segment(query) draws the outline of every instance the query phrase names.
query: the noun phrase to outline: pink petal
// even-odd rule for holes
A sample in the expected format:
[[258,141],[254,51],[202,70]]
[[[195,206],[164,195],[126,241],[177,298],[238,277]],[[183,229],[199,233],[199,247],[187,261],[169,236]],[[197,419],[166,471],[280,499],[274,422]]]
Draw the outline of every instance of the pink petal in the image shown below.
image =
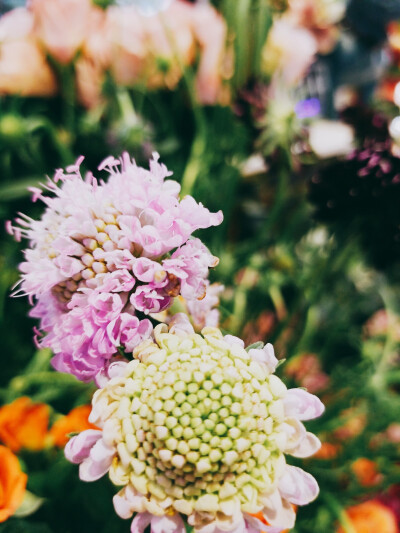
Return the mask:
[[278,364],[278,360],[275,356],[274,349],[272,344],[268,343],[261,349],[250,349],[249,354],[253,360],[259,363],[266,365],[270,373],[274,372]]
[[138,513],[133,520],[131,526],[131,533],[144,533],[144,532],[146,528],[150,523],[152,517],[153,516],[146,512],[144,513]]
[[82,481],[94,481],[100,478],[107,473],[111,465],[115,452],[114,448],[106,445],[102,439],[97,441],[95,445],[91,449],[89,457],[87,458],[81,463],[79,471],[79,476]]
[[310,420],[319,417],[323,413],[325,408],[319,398],[302,389],[295,388],[293,389],[289,389],[284,399],[285,413],[287,417],[292,417],[301,420]]
[[259,532],[268,533],[281,533],[283,530],[279,528],[267,526],[262,522],[253,516],[246,514],[244,515],[247,528],[244,533],[261,533]]
[[70,439],[66,445],[64,451],[65,456],[67,460],[75,464],[78,464],[88,457],[92,448],[102,436],[102,432],[98,430],[89,429],[82,432],[78,435]]
[[182,313],[176,313],[172,318],[170,325],[170,332],[179,336],[182,335],[186,336],[194,333],[194,330],[186,314]]
[[313,433],[307,432],[304,438],[300,441],[298,445],[289,452],[292,456],[300,458],[306,458],[311,456],[315,454],[321,447],[321,443],[319,439]]
[[319,488],[315,479],[308,473],[297,467],[287,465],[284,473],[279,482],[279,490],[283,498],[296,505],[305,505],[311,502],[318,496]]
[[185,533],[185,528],[184,523],[182,519],[178,513],[173,515],[155,516],[151,519],[151,533]]
[[263,516],[270,525],[277,528],[286,529],[290,529],[294,527],[296,515],[291,504],[287,500],[283,499],[278,489],[274,493],[263,499],[265,506],[262,511]]

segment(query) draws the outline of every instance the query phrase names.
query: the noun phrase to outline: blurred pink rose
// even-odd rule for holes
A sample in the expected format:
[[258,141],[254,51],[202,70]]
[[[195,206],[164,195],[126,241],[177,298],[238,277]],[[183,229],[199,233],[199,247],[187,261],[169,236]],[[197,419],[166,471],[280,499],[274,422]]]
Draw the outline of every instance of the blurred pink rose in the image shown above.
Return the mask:
[[289,0],[289,4],[288,17],[297,25],[310,30],[316,39],[319,53],[329,53],[335,46],[339,33],[338,27],[335,25],[344,17],[346,4],[343,0],[326,1],[322,0]]
[[41,50],[33,40],[28,39],[24,40],[7,41],[0,45],[0,94],[17,94],[21,96],[48,96],[53,95],[56,91],[56,81],[53,73],[49,67]]
[[210,5],[193,5],[181,0],[174,0],[168,9],[150,17],[144,16],[134,6],[120,7],[110,7],[107,11],[107,27],[104,33],[111,44],[111,69],[116,82],[123,85],[131,85],[135,83],[144,83],[151,88],[167,87],[173,89],[182,77],[182,68],[192,64],[196,56],[196,45],[200,50],[200,61],[196,79],[196,89],[199,100],[203,103],[215,103],[221,83],[221,65],[225,46],[226,26],[222,17]]
[[106,13],[103,9],[93,7],[90,12],[87,32],[82,47],[81,53],[75,64],[76,82],[78,97],[81,104],[90,109],[101,104],[103,100],[102,95],[102,87],[105,80],[105,71],[110,67],[111,57],[111,46],[110,29],[107,23]]
[[20,8],[11,11],[0,18],[0,94],[17,94],[23,96],[48,96],[56,93],[56,81],[43,53],[32,36],[33,22],[32,14],[26,9]]
[[63,64],[69,63],[82,45],[89,28],[89,18],[91,9],[94,9],[90,0],[30,0],[29,7],[35,18],[35,30],[38,38],[43,44],[49,53],[58,61]]
[[276,80],[281,80],[286,84],[293,85],[303,78],[314,59],[318,49],[316,40],[310,31],[301,27],[295,25],[290,21],[282,17],[274,22],[264,46],[262,59],[264,71]]
[[0,43],[5,41],[23,39],[32,33],[34,21],[32,14],[25,8],[18,8],[8,12],[0,18]]
[[221,87],[222,78],[221,74],[223,61],[226,51],[226,46],[227,29],[226,24],[222,16],[213,8],[208,4],[196,4],[193,9],[192,16],[193,31],[196,39],[200,46],[201,52],[201,56],[196,78],[196,90],[199,101],[204,104],[211,104],[216,103]]

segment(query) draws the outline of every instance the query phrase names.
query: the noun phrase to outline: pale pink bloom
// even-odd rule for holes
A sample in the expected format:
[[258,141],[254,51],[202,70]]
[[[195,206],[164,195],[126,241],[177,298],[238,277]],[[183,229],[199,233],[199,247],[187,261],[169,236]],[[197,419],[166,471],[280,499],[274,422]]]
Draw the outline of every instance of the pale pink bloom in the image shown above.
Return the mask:
[[31,13],[26,8],[19,8],[9,12],[0,18],[0,94],[16,94],[22,96],[52,96],[56,91],[56,81],[54,75],[46,61],[45,55],[35,41],[32,35],[34,21]]
[[[186,511],[188,525],[192,525],[195,533],[278,533],[294,527],[296,515],[294,506],[308,504],[318,496],[319,488],[314,478],[300,468],[287,465],[283,455],[275,465],[276,487],[272,492],[257,493],[257,504],[269,526],[240,509],[240,505],[229,513],[221,512]],[[265,366],[271,392],[283,401],[283,418],[277,434],[272,433],[271,438],[276,438],[280,452],[302,458],[309,457],[319,449],[320,443],[316,436],[306,431],[301,421],[311,419],[321,415],[324,409],[319,399],[301,389],[289,389],[272,373],[277,365],[272,346],[268,345],[266,349],[251,349],[249,354],[253,361]],[[74,463],[81,463],[80,477],[87,480],[96,479],[106,473],[114,455],[129,465],[129,459],[124,447],[119,447],[121,427],[120,419],[127,408],[129,413],[130,400],[125,404],[114,402],[114,396],[109,397],[98,390],[94,398],[90,421],[102,427],[101,438],[98,432],[83,432],[82,438],[74,437],[66,450],[66,457]],[[183,533],[184,524],[180,514],[171,515],[167,512],[174,500],[167,494],[155,502],[128,481],[113,499],[115,510],[121,518],[128,519],[135,514],[131,527],[133,533],[143,533],[148,525],[153,533]],[[135,376],[135,370],[140,364],[139,359],[129,363],[119,362],[110,365],[109,390],[116,390],[124,385],[124,376]],[[176,335],[177,342],[192,341],[194,331],[185,315],[179,315],[174,318],[169,332]],[[237,351],[239,357],[244,357],[244,343],[237,337],[226,335],[222,340]],[[139,440],[144,438],[143,430],[134,433]],[[112,418],[118,409],[121,413],[116,419]],[[167,332],[159,329],[158,336]],[[151,514],[150,509],[156,509],[155,515]],[[135,446],[134,438],[129,445]],[[132,404],[133,410],[138,409]]]
[[43,44],[49,53],[58,61],[63,64],[71,62],[77,52],[81,48],[89,28],[89,16],[92,8],[92,4],[90,0],[30,0],[29,7],[33,14],[35,19],[35,31],[38,38]]
[[31,12],[25,8],[16,8],[4,14],[0,19],[0,43],[6,41],[24,39],[32,35],[34,20]]
[[210,5],[193,5],[181,0],[173,0],[168,8],[150,17],[144,15],[133,6],[111,7],[106,11],[107,21],[105,30],[111,55],[110,66],[117,84],[128,85],[142,83],[151,88],[167,87],[171,89],[177,85],[183,74],[182,69],[192,65],[196,57],[196,48],[198,48],[200,60],[196,78],[196,90],[199,101],[206,104],[216,103],[220,91],[222,76],[221,71],[225,51],[226,25],[221,15]]
[[345,14],[346,6],[345,0],[289,0],[289,6],[286,16],[296,24],[311,31],[317,41],[318,47],[318,52],[323,54],[328,53],[334,48],[339,34],[338,24]]
[[56,80],[52,71],[47,63],[44,55],[36,43],[30,39],[23,40],[7,41],[0,44],[0,94],[13,94],[23,96],[51,96],[55,94],[57,89]]
[[152,332],[150,320],[141,320],[135,315],[138,311],[145,314],[161,312],[172,304],[173,298],[183,293],[193,298],[204,296],[209,267],[216,265],[216,260],[198,239],[190,239],[195,230],[219,224],[222,220],[222,212],[212,213],[189,196],[180,201],[179,197],[180,185],[175,181],[166,179],[171,174],[155,155],[148,170],[139,167],[125,154],[121,160],[107,158],[98,168],[109,173],[108,181],[98,181],[89,173],[83,181],[79,169],[82,157],[65,171],[58,170],[53,180],[49,180],[45,186],[54,196],[47,196],[39,189],[33,189],[34,199],[41,199],[47,206],[41,219],[35,221],[21,214],[16,220],[18,227],[8,223],[8,231],[26,237],[31,243],[25,254],[25,261],[21,264],[22,280],[16,294],[27,294],[37,302],[30,315],[41,319],[41,329],[46,335],[41,341],[41,345],[52,349],[55,354],[53,365],[57,370],[74,374],[83,381],[91,381],[121,350],[129,353]]
[[281,80],[284,84],[291,85],[295,84],[301,80],[314,60],[317,52],[317,43],[315,37],[307,29],[297,26],[285,18],[281,18],[274,21],[263,50],[263,66],[266,73],[272,76],[275,82]]
[[197,3],[194,7],[192,16],[193,20],[193,30],[196,40],[200,47],[200,61],[196,76],[196,88],[198,100],[204,104],[214,104],[217,102],[221,87],[222,81],[222,66],[226,51],[227,26],[222,16],[208,3],[204,4]]

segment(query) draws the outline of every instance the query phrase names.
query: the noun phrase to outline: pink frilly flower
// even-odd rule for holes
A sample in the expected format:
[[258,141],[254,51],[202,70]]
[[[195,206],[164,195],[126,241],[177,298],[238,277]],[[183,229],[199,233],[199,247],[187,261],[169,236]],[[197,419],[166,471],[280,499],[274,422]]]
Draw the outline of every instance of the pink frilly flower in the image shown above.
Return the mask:
[[158,163],[158,154],[150,163],[150,170],[138,167],[125,153],[120,160],[109,157],[98,168],[109,173],[108,181],[97,181],[90,173],[83,180],[79,170],[83,157],[65,171],[59,170],[45,186],[52,196],[45,195],[41,189],[32,189],[34,200],[41,199],[47,206],[41,219],[35,221],[21,214],[16,220],[17,225],[7,223],[7,229],[17,237],[26,237],[31,244],[25,251],[25,260],[20,266],[22,273],[20,285],[15,294],[26,294],[36,302],[30,316],[39,318],[41,331],[46,334],[39,343],[54,350],[53,364],[57,370],[71,373],[85,381],[93,380],[98,372],[120,352],[129,353],[144,339],[148,338],[152,330],[151,322],[143,315],[160,312],[171,305],[175,297],[182,294],[195,298],[204,298],[207,283],[208,269],[218,263],[199,239],[193,239],[191,235],[195,230],[219,224],[222,220],[222,212],[212,213],[189,196],[179,200],[180,185],[175,181],[166,179],[171,174],[164,165]]
[[[164,325],[157,326],[153,333],[153,341],[147,340],[135,349],[136,359],[128,363],[113,363],[93,399],[90,420],[100,428],[98,432],[88,430],[70,440],[65,452],[69,460],[80,465],[80,477],[84,480],[97,479],[107,471],[112,482],[123,488],[113,497],[114,509],[120,517],[126,519],[133,517],[131,533],[143,533],[149,524],[153,532],[184,533],[186,524],[192,526],[194,533],[278,533],[294,527],[296,514],[293,507],[308,504],[317,497],[319,490],[316,480],[301,468],[286,463],[286,455],[302,458],[311,457],[320,447],[321,443],[315,435],[307,431],[302,422],[321,416],[325,408],[318,398],[302,389],[288,389],[274,373],[277,363],[272,345],[246,352],[242,339],[228,335],[224,336],[215,328],[203,328],[201,335],[195,333],[186,316],[181,314],[175,317],[169,329]],[[190,394],[190,405],[185,393],[186,387]]]

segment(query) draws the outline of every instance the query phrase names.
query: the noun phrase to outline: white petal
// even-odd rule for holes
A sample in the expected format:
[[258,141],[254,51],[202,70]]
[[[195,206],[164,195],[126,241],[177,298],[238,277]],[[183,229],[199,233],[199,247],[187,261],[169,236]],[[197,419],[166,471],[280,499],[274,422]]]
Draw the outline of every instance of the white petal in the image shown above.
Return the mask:
[[311,502],[318,496],[319,490],[316,480],[308,473],[297,467],[287,465],[284,473],[279,482],[279,490],[282,496],[290,502],[296,505],[305,505]]
[[296,388],[292,389],[289,389],[284,400],[285,412],[286,416],[296,418],[299,420],[310,420],[319,417],[324,411],[324,406],[317,396],[315,396],[302,389]]
[[133,520],[131,526],[131,533],[144,533],[146,527],[150,524],[152,516],[148,513],[147,512],[143,513],[138,513]]
[[299,443],[296,447],[289,451],[288,451],[292,456],[300,458],[306,458],[311,456],[315,454],[321,447],[321,443],[319,439],[313,433],[307,432],[303,439]]
[[153,516],[151,522],[151,533],[185,533],[185,527],[182,519],[179,514],[173,514],[175,515]]
[[273,494],[263,498],[262,502],[265,506],[261,512],[268,523],[277,528],[286,529],[290,529],[294,527],[296,515],[292,507],[288,501],[282,498],[279,490],[276,490]]

